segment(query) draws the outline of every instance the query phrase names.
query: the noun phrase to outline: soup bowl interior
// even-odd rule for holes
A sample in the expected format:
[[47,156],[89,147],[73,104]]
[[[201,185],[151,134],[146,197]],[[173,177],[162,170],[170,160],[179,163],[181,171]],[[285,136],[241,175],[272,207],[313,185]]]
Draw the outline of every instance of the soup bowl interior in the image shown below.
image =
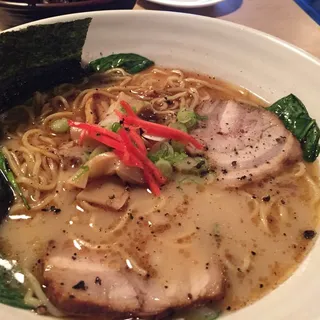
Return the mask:
[[[312,117],[320,121],[319,96],[320,70],[320,62],[305,52],[273,37],[251,29],[224,21],[183,14],[154,12],[112,12],[84,13],[53,18],[36,22],[42,24],[66,21],[87,17],[93,17],[83,52],[83,57],[85,61],[115,52],[134,52],[152,58],[159,66],[176,67],[192,71],[216,76],[248,89],[268,102],[272,102],[290,93],[296,94],[306,105]],[[270,320],[303,319],[313,320],[320,319],[320,309],[317,298],[320,293],[320,279],[317,275],[320,262],[320,247],[318,241],[304,261],[289,279],[262,299],[247,307],[222,317],[229,320],[248,319]],[[23,319],[27,320],[40,319],[35,314],[5,306],[0,304],[0,317],[9,320]],[[26,25],[17,28],[25,28]]]

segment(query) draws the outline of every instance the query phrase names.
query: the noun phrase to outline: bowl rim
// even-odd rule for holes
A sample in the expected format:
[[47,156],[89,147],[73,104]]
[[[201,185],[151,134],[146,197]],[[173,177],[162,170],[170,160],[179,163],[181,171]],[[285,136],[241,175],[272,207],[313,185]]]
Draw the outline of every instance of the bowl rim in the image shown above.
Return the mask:
[[[64,21],[68,21],[92,17],[92,18],[107,15],[128,14],[138,16],[136,17],[147,15],[161,16],[168,16],[171,18],[185,16],[196,20],[200,23],[203,21],[212,21],[213,18],[215,23],[224,26],[228,26],[236,30],[240,30],[258,36],[282,46],[291,51],[307,59],[320,66],[320,56],[319,58],[291,43],[278,37],[256,29],[231,21],[189,13],[169,11],[149,10],[130,10],[127,9],[123,10],[107,10],[109,11],[102,10],[65,14],[57,16],[36,20],[1,31],[0,34],[6,32],[15,31],[39,24],[50,24]],[[11,3],[6,1],[0,0],[0,3]],[[100,1],[104,2],[106,0],[88,0],[89,1]],[[83,4],[86,0],[84,0],[79,3]],[[40,4],[43,6],[50,6],[48,5]]]
[[[76,2],[54,3],[49,3],[47,4],[43,3],[39,3],[31,4],[27,2],[20,2],[8,1],[0,0],[0,7],[24,8],[35,9],[44,9],[51,8],[62,9],[66,8],[83,7],[87,6],[103,4],[107,4],[113,2],[120,1],[118,0],[81,0]],[[48,19],[50,18],[45,18]],[[35,20],[38,21],[40,20]]]

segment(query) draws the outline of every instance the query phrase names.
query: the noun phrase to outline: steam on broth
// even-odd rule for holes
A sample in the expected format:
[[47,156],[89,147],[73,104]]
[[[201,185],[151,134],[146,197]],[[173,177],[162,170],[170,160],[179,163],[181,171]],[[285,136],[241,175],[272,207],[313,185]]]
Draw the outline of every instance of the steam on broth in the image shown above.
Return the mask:
[[[32,106],[19,106],[5,114],[2,124],[5,130],[2,150],[31,208],[27,211],[21,199],[17,198],[0,228],[1,250],[8,260],[16,260],[25,273],[28,291],[25,301],[35,307],[46,306],[46,311],[54,315],[93,314],[110,311],[110,317],[149,316],[177,309],[169,318],[192,318],[192,306],[198,310],[203,304],[224,312],[236,310],[260,298],[288,277],[299,264],[312,245],[318,222],[319,176],[317,164],[304,162],[299,152],[292,153],[270,171],[266,168],[263,179],[250,181],[250,177],[236,179],[237,185],[226,185],[227,177],[238,164],[231,157],[229,170],[209,165],[205,155],[187,149],[188,161],[197,161],[194,165],[181,169],[177,163],[186,160],[178,157],[178,152],[168,175],[168,182],[162,188],[159,196],[154,195],[150,186],[146,187],[137,170],[120,167],[111,149],[94,140],[81,136],[81,130],[68,126],[66,119],[91,124],[99,124],[118,132],[114,126],[120,118],[111,111],[115,109],[124,113],[118,100],[126,100],[143,119],[169,126],[177,121],[178,111],[186,110],[197,115],[197,122],[189,132],[192,136],[194,130],[205,130],[208,116],[201,113],[208,104],[232,100],[236,104],[228,106],[237,112],[239,104],[253,109],[266,107],[266,103],[244,89],[211,77],[183,71],[156,67],[132,76],[121,69],[113,69],[101,75],[94,75],[79,85],[62,85],[47,93],[35,93]],[[149,153],[155,154],[155,145],[172,146],[171,140],[140,132]],[[286,143],[294,136],[288,135],[281,143]],[[201,140],[203,131],[193,136]],[[222,136],[228,133],[214,132]]]

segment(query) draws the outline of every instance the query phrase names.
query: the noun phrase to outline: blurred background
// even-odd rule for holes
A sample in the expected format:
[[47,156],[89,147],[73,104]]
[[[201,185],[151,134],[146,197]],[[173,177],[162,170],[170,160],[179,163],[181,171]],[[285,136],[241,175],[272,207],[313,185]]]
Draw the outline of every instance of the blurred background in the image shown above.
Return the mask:
[[64,14],[68,14],[77,12],[94,11],[103,10],[132,9],[137,1],[135,0],[10,0],[8,1],[0,0],[0,30],[4,30],[4,29],[28,22],[41,19]]

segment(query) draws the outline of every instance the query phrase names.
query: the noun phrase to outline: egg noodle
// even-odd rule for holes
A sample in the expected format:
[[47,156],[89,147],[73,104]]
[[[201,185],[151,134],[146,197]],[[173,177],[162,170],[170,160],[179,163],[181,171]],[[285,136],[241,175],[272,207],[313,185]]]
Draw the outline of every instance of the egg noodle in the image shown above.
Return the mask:
[[[49,129],[51,122],[57,119],[64,118],[95,123],[99,121],[99,108],[106,109],[117,100],[119,94],[123,92],[148,103],[153,112],[162,117],[165,123],[169,123],[176,117],[177,111],[181,109],[194,110],[198,106],[206,101],[231,98],[241,102],[255,106],[259,104],[250,92],[239,87],[227,86],[219,80],[213,79],[209,82],[204,79],[186,76],[181,70],[154,69],[134,75],[127,74],[123,69],[114,69],[101,75],[95,75],[76,85],[64,84],[59,86],[49,93],[36,92],[32,100],[32,107],[25,105],[18,106],[3,116],[2,122],[6,138],[12,142],[12,148],[4,147],[2,150],[31,208],[28,212],[19,197],[11,208],[10,215],[27,213],[31,216],[49,205],[54,205],[59,193],[64,189],[63,182],[58,179],[61,168],[61,160],[59,154],[60,141]],[[269,234],[273,232],[268,218],[271,212],[277,215],[281,221],[287,222],[291,213],[290,208],[282,205],[280,197],[273,197],[268,203],[254,197],[253,192],[245,189],[237,191],[247,200],[249,214],[260,227],[262,231]],[[319,181],[310,165],[300,162],[279,177],[279,183],[299,179],[310,192],[312,205],[318,208],[320,197]],[[25,274],[30,287],[25,297],[25,303],[35,308],[43,305],[51,315],[62,316],[61,312],[47,299],[38,280],[29,270],[25,270]],[[117,223],[105,236],[106,242],[95,244],[81,238],[74,234],[69,235],[81,245],[90,249],[104,251],[112,250],[117,252],[126,260],[128,255],[121,248],[114,245],[111,240],[115,232],[121,230],[127,223],[129,219],[129,210],[119,218]],[[242,261],[236,263],[227,257],[225,261],[227,268],[236,272],[239,268],[243,271],[248,270],[251,264],[251,254],[249,253]],[[147,270],[141,267],[134,257],[129,257],[130,261],[134,271],[143,276],[147,274]],[[82,200],[79,204],[86,212],[90,213],[92,205]],[[91,224],[97,229],[94,213],[91,213]],[[184,246],[184,242],[173,239],[172,244]],[[63,141],[69,140],[69,133],[65,133]]]

